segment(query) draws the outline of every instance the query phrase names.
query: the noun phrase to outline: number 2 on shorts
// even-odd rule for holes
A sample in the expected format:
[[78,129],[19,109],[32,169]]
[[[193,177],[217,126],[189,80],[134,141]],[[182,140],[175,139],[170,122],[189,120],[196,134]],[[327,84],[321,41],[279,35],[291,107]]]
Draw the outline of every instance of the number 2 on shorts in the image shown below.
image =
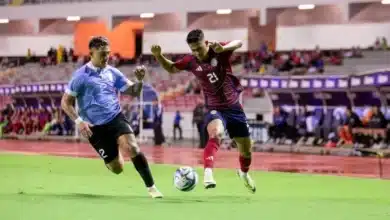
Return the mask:
[[99,149],[98,151],[99,153],[103,159],[107,158],[107,154],[106,156],[105,151],[104,149]]

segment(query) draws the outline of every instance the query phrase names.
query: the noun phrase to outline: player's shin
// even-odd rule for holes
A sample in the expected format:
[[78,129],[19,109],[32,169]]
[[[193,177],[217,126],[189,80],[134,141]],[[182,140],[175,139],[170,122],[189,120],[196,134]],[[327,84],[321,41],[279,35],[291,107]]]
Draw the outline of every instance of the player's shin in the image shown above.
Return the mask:
[[217,187],[216,186],[216,182],[213,177],[212,168],[214,167],[215,157],[218,150],[221,142],[221,138],[223,134],[224,128],[222,121],[219,119],[213,119],[207,126],[207,128],[209,139],[204,150],[204,156],[203,154],[204,164],[204,185],[206,189],[213,188]]
[[214,166],[215,156],[219,148],[220,143],[220,139],[218,138],[210,138],[204,150],[204,158],[203,156],[204,162],[204,185],[206,189],[213,188],[217,187],[216,186],[216,182],[214,179],[212,169]]
[[142,152],[138,152],[135,157],[131,158],[135,168],[140,175],[144,182],[146,187],[148,188],[148,192],[152,198],[162,198],[163,196],[160,192],[155,186],[151,171],[149,167],[148,162],[145,156]]
[[214,162],[215,156],[219,148],[220,142],[221,141],[217,138],[210,138],[208,141],[204,150],[204,156],[203,154],[204,163],[204,167],[205,169],[210,168],[210,169],[214,167]]
[[243,173],[247,173],[249,171],[252,160],[252,142],[250,138],[251,137],[237,137],[239,138],[234,138],[234,140],[239,150],[239,157],[240,169]]
[[252,143],[251,139],[248,137],[244,138],[236,138],[234,139],[239,149],[240,155],[239,154],[240,169],[238,170],[238,174],[240,178],[243,182],[245,186],[250,192],[254,193],[256,190],[255,182],[254,181],[250,176],[248,173],[252,160],[252,152],[251,154]]
[[148,162],[145,156],[142,152],[139,152],[136,156],[132,158],[132,162],[133,162],[135,168],[140,175],[144,182],[146,187],[149,187],[147,188],[154,186],[154,180],[151,173],[148,163]]
[[239,159],[240,165],[240,169],[243,173],[247,173],[249,171],[252,160],[252,156],[250,152],[249,154],[243,155],[240,154]]

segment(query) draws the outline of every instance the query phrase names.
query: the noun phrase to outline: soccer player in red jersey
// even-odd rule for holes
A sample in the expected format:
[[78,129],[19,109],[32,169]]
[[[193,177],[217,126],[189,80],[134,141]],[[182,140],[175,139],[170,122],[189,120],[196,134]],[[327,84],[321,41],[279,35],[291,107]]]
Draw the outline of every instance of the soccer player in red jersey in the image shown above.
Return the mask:
[[201,86],[205,99],[206,106],[209,111],[206,117],[205,122],[209,139],[204,151],[204,185],[206,189],[212,188],[216,188],[216,182],[213,177],[212,169],[214,165],[215,156],[221,143],[221,139],[226,129],[233,140],[238,147],[240,154],[239,156],[240,168],[237,173],[249,190],[254,193],[256,189],[254,182],[248,173],[251,162],[251,154],[252,142],[250,138],[249,129],[246,116],[239,101],[239,96],[243,89],[238,79],[232,73],[230,58],[234,50],[238,49],[242,46],[242,42],[238,40],[224,43],[206,41],[202,30],[197,29],[189,32],[186,40],[192,52],[192,53],[175,62],[168,59],[163,55],[160,45],[153,45],[151,51],[157,60],[164,69],[170,73],[176,73],[183,70],[191,72],[195,75]]

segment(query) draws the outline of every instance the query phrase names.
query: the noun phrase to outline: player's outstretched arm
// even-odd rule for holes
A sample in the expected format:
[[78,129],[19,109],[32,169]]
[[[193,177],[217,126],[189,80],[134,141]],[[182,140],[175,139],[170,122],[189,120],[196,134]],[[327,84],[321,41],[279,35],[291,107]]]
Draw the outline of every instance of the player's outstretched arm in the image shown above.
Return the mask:
[[118,83],[119,83],[120,91],[124,93],[125,94],[130,95],[134,97],[139,97],[141,93],[143,86],[143,80],[145,76],[146,72],[146,68],[143,66],[139,66],[135,69],[134,73],[136,77],[138,82],[133,82],[127,79],[124,75],[120,73]]
[[143,85],[143,82],[141,81],[139,82],[135,82],[135,83],[133,82],[130,86],[129,84],[128,89],[124,90],[123,93],[127,95],[129,95],[135,97],[139,97],[141,93]]
[[181,71],[174,66],[174,62],[168,59],[162,54],[161,47],[158,45],[154,45],[151,47],[151,51],[153,55],[162,67],[168,72],[172,74],[172,73],[176,73]]
[[234,40],[232,41],[227,44],[223,46],[224,51],[233,51],[242,47],[243,44],[241,40]]
[[217,53],[220,53],[228,51],[233,51],[242,47],[242,41],[240,40],[235,40],[226,44],[224,43],[215,42],[211,41],[209,43],[210,47]]

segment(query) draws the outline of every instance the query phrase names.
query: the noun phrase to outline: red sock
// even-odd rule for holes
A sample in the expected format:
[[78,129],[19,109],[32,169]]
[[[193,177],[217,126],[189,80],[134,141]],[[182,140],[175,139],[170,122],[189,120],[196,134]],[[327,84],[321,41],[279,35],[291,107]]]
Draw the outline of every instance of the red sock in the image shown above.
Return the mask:
[[204,151],[203,160],[204,158],[204,168],[213,168],[214,164],[215,155],[218,150],[220,143],[219,145],[219,140],[216,138],[212,138],[210,139],[209,139],[205,148]]
[[251,163],[251,156],[249,157],[244,157],[240,155],[239,157],[240,167],[241,171],[247,173],[249,170]]

